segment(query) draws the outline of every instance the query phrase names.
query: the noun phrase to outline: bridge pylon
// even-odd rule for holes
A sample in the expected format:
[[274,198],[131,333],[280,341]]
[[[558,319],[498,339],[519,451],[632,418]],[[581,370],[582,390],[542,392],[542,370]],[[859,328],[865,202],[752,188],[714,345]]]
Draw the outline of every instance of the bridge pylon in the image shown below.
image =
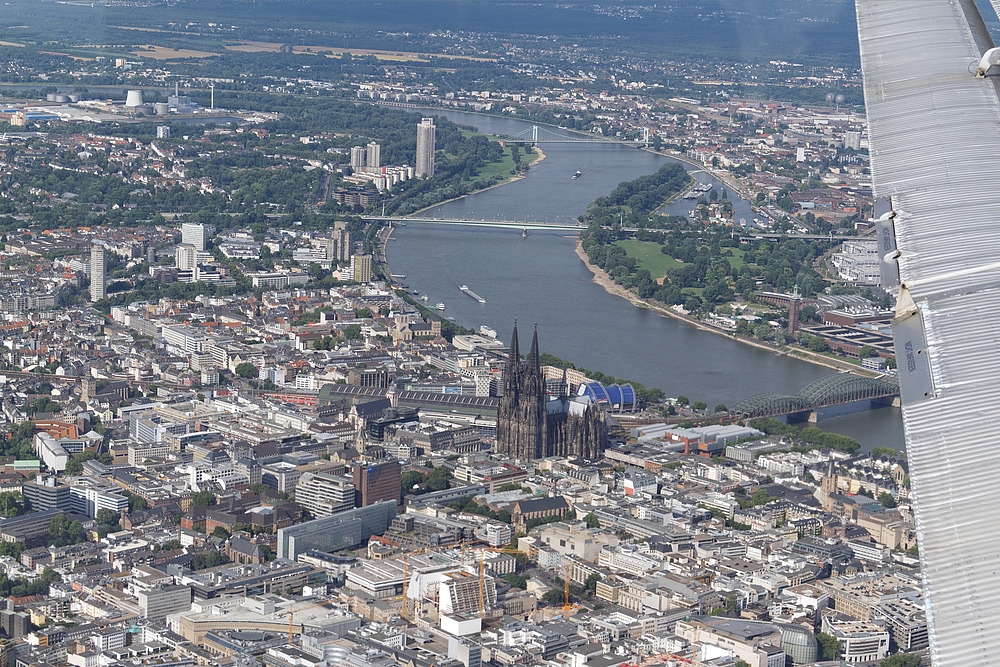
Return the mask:
[[532,140],[532,144],[535,145],[538,143],[538,135],[539,127],[536,125],[532,125],[531,131]]

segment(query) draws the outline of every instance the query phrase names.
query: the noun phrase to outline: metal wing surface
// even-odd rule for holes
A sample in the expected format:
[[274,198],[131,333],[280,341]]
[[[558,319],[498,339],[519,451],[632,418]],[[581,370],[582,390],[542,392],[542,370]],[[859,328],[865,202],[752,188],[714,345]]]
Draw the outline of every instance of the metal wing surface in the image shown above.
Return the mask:
[[994,45],[972,0],[856,0],[878,232],[883,259],[883,283],[899,288],[894,332],[904,425],[918,533],[933,663],[937,665],[988,665],[1000,662],[1000,423],[1000,192],[992,177],[1000,166],[1000,66],[991,67],[984,78],[975,74],[981,58]]

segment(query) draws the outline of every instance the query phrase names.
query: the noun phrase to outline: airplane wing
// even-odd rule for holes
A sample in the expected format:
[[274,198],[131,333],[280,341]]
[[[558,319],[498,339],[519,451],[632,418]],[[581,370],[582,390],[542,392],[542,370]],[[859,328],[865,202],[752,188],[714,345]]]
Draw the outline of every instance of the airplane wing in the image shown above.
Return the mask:
[[1000,68],[988,56],[986,76],[977,76],[978,66],[993,44],[974,0],[856,0],[878,234],[883,260],[883,284],[898,291],[894,336],[933,663],[938,666],[996,665],[1000,651],[1000,426],[1000,192],[991,179],[1000,164]]

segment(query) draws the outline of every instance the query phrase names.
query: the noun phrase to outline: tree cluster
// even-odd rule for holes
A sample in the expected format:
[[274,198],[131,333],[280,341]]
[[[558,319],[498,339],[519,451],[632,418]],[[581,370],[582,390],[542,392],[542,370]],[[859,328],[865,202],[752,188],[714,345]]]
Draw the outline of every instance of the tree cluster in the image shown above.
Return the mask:
[[749,426],[770,435],[784,436],[801,441],[810,446],[803,448],[809,450],[823,448],[835,449],[853,454],[860,450],[860,442],[848,436],[823,431],[815,427],[806,427],[802,428],[784,423],[779,420],[771,418],[750,419]]
[[60,514],[52,518],[48,526],[48,532],[49,536],[48,541],[49,546],[68,546],[86,541],[86,535],[80,522],[75,520],[71,521],[64,515]]
[[510,513],[506,510],[495,511],[485,504],[476,502],[472,496],[452,502],[448,506],[456,510],[487,517],[494,520],[509,524],[511,520]]
[[405,492],[414,495],[418,495],[434,491],[440,491],[449,488],[449,481],[452,476],[451,472],[446,468],[442,467],[433,468],[433,466],[428,473],[423,473],[419,471],[408,470],[402,473],[401,478],[401,486]]

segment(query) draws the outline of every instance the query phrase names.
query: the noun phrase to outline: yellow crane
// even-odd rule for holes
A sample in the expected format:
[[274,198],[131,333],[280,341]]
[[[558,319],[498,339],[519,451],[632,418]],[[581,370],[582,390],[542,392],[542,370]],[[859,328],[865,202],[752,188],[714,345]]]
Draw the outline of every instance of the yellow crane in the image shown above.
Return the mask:
[[403,553],[403,564],[402,589],[402,600],[401,617],[405,620],[407,619],[408,609],[407,597],[408,587],[408,554]]
[[[289,607],[288,616],[289,614],[288,631],[287,629],[288,637],[288,644],[293,647],[294,643],[294,602]],[[318,601],[316,602],[312,602],[303,607],[300,608],[299,611],[304,611],[311,608],[325,605],[327,601]]]
[[485,611],[485,552],[481,552],[481,556],[479,564],[479,616],[481,620],[484,617]]
[[569,598],[570,582],[570,572],[571,564],[567,563],[564,567],[564,603],[563,610],[567,611],[572,609]]
[[[401,618],[408,619],[409,608],[408,607],[408,597],[407,597],[409,581],[409,553],[403,553],[402,558],[403,563],[402,584],[402,597]],[[413,552],[413,555],[425,553],[428,549],[419,549]]]

